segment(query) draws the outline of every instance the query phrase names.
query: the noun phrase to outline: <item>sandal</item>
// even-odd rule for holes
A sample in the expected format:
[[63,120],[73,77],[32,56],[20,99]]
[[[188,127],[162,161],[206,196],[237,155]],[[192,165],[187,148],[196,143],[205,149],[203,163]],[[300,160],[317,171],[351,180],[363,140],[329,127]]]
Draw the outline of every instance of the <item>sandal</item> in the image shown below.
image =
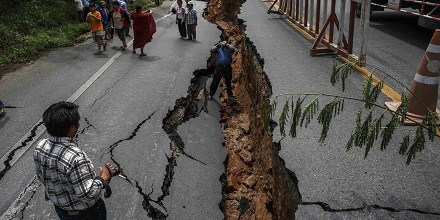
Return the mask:
[[126,46],[122,46],[120,47],[121,51],[125,51],[127,47]]
[[141,53],[140,56],[147,56],[147,54],[145,53]]
[[95,53],[93,54],[95,55],[99,55],[103,52],[99,51]]

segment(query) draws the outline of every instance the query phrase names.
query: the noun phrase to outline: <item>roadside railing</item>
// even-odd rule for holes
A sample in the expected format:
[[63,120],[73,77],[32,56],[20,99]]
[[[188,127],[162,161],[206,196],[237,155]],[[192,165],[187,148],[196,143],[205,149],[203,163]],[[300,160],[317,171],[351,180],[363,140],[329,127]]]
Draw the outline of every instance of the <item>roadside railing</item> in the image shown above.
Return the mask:
[[[310,56],[316,56],[322,54],[335,53],[349,59],[360,66],[365,66],[366,62],[367,44],[367,29],[369,24],[370,14],[370,8],[371,0],[338,0],[340,10],[336,10],[337,3],[336,0],[267,0],[273,3],[267,12],[270,13],[282,14],[289,20],[315,38],[315,40],[310,50]],[[356,18],[357,4],[361,4],[360,11],[361,16],[359,24],[359,34],[356,41],[360,44],[358,49],[354,50],[354,46]],[[346,9],[349,9],[348,22],[348,30],[346,26]],[[356,50],[358,54],[353,54]]]

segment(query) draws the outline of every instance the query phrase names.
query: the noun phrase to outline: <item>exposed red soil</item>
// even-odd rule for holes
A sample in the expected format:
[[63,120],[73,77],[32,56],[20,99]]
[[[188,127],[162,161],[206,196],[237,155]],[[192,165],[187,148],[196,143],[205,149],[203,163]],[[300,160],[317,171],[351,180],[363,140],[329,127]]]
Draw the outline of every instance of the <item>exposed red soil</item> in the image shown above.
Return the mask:
[[298,204],[297,197],[294,185],[285,168],[282,160],[278,155],[278,149],[274,146],[271,133],[265,128],[264,113],[270,103],[271,88],[270,83],[262,68],[262,61],[250,41],[246,40],[243,26],[236,22],[237,14],[244,0],[211,0],[205,13],[205,18],[209,21],[218,25],[230,43],[236,46],[238,50],[233,57],[233,89],[237,101],[227,101],[227,95],[223,81],[221,85],[222,89],[221,98],[222,105],[221,120],[226,149],[228,154],[225,162],[226,170],[226,179],[223,191],[223,198],[220,205],[226,219],[294,219]]

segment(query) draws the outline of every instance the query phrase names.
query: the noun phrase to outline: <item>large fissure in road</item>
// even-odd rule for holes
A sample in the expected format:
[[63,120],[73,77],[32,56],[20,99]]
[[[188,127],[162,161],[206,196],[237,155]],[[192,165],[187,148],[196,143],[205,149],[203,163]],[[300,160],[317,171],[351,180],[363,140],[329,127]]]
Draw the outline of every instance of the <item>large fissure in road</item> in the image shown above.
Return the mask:
[[233,90],[237,98],[237,102],[228,102],[224,85],[222,85],[221,99],[222,103],[221,121],[225,144],[228,153],[225,163],[225,174],[220,178],[223,184],[223,196],[220,206],[226,219],[294,219],[296,211],[301,200],[297,185],[297,180],[294,173],[286,168],[283,160],[278,155],[279,149],[273,141],[271,132],[265,128],[264,115],[270,104],[270,98],[272,91],[270,82],[266,74],[263,70],[264,61],[260,56],[250,39],[246,37],[244,21],[237,18],[241,6],[246,0],[211,0],[204,14],[207,20],[218,25],[224,37],[239,50],[234,54],[232,66],[233,72]]

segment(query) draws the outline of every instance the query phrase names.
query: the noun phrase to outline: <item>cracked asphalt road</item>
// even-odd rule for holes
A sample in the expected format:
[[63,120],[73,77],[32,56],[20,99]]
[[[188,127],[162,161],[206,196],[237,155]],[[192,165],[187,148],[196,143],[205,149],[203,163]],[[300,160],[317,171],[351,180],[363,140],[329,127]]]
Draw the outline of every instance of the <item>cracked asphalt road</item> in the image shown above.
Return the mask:
[[[113,194],[106,202],[109,219],[191,219],[195,216],[205,219],[221,219],[223,215],[218,207],[221,197],[221,184],[218,179],[224,170],[223,161],[226,153],[223,148],[219,122],[219,106],[208,102],[209,113],[205,112],[178,126],[174,133],[178,135],[177,151],[172,151],[173,139],[162,128],[162,121],[169,109],[173,109],[176,100],[186,96],[194,70],[205,68],[211,46],[218,42],[220,33],[216,26],[205,21],[201,16],[206,3],[199,1],[195,3],[195,8],[199,13],[198,37],[196,42],[180,40],[174,15],[166,16],[173,1],[167,1],[159,8],[153,9],[153,14],[157,22],[157,31],[153,37],[153,41],[146,46],[146,58],[131,54],[130,50],[125,51],[75,102],[80,106],[81,126],[78,136],[79,144],[90,157],[96,168],[108,162],[115,163],[121,167],[127,179],[115,177],[111,183]],[[9,109],[7,116],[0,121],[1,136],[0,152],[3,156],[31,126],[37,122],[44,110],[52,103],[66,99],[71,95],[117,52],[120,42],[116,39],[109,43],[108,52],[98,57],[92,55],[96,45],[90,40],[74,47],[57,49],[29,66],[4,76],[0,82],[0,91],[3,101],[9,100],[11,106],[23,106],[24,108]],[[57,219],[52,204],[44,200],[42,186],[33,180],[34,172],[31,147],[6,173],[0,181],[0,211],[1,219]],[[169,158],[173,158],[172,176],[169,169]],[[48,137],[45,132],[40,138]]]
[[[408,167],[405,163],[406,158],[398,154],[398,145],[404,135],[398,135],[383,153],[376,144],[367,158],[363,159],[365,149],[356,149],[346,152],[345,147],[352,129],[354,114],[347,113],[357,111],[358,105],[346,102],[344,113],[334,118],[329,135],[324,144],[318,142],[321,129],[319,124],[313,123],[307,128],[299,128],[297,139],[284,138],[281,142],[280,156],[286,161],[286,167],[295,173],[299,181],[298,186],[303,199],[296,214],[296,219],[440,219],[440,190],[439,186],[440,142],[438,138],[433,142],[428,142],[424,151],[416,156],[415,160]],[[330,74],[334,58],[332,56],[310,57],[309,52],[312,43],[303,37],[278,15],[269,15],[265,14],[270,5],[259,1],[247,1],[242,8],[240,17],[246,21],[248,37],[253,41],[261,55],[265,60],[265,70],[271,81],[274,94],[292,92],[317,91],[336,94],[341,94],[341,86],[331,87]],[[369,33],[369,53],[367,57],[368,62],[387,72],[409,85],[432,35],[414,25],[414,17],[399,13],[384,14],[373,12],[374,17],[370,24]],[[347,79],[345,95],[354,96],[361,93],[363,79],[358,74],[354,74]],[[279,132],[274,132],[274,142],[281,139]],[[389,101],[382,94],[379,102]],[[398,129],[403,132],[411,128],[407,127]],[[392,54],[400,59],[391,58]],[[399,87],[394,88],[400,92]],[[378,74],[377,69],[373,74]]]
[[[97,166],[113,160],[123,169],[127,179],[117,178],[112,181],[113,196],[106,201],[109,219],[220,219],[224,217],[216,205],[221,199],[221,185],[218,179],[224,170],[223,163],[225,153],[221,145],[218,106],[210,101],[198,117],[192,118],[180,125],[169,135],[162,130],[162,120],[178,98],[185,96],[193,71],[199,68],[205,68],[209,47],[218,41],[219,31],[202,19],[198,28],[198,42],[179,41],[173,15],[158,22],[158,30],[152,43],[147,45],[148,57],[141,58],[126,51],[76,102],[81,106],[82,128],[78,137],[81,145]],[[281,151],[280,155],[285,159],[287,167],[296,173],[303,200],[297,213],[297,219],[438,219],[440,192],[438,186],[439,163],[438,141],[432,144],[408,167],[404,164],[404,160],[389,149],[384,154],[375,149],[366,160],[362,160],[362,153],[355,151],[345,153],[343,134],[351,132],[349,127],[336,126],[325,144],[317,144],[319,126],[311,124],[309,130],[301,130],[297,139],[280,141]],[[109,52],[99,58],[91,56],[95,45],[89,41],[75,47],[58,49],[30,66],[5,76],[0,83],[0,92],[5,100],[13,100],[6,105],[25,107],[10,109],[6,118],[0,121],[2,143],[0,153],[4,154],[38,119],[45,108],[55,101],[65,100],[115,53],[119,45],[116,39]],[[340,90],[329,86],[327,73],[331,68],[333,59],[328,57],[312,58],[307,55],[310,42],[301,38],[281,20],[264,13],[268,6],[258,1],[248,1],[243,8],[241,18],[247,21],[247,32],[266,61],[265,67],[276,94],[289,87],[297,91],[315,89],[336,92]],[[33,178],[34,172],[30,150],[0,179],[0,212],[3,218],[42,219],[55,219],[51,203],[43,201],[41,186]],[[349,79],[348,93],[359,94],[360,77],[354,76]],[[386,65],[386,58],[373,52],[373,62]],[[402,66],[411,70],[411,63],[396,60],[389,66]],[[335,123],[348,124],[352,118],[335,118]],[[196,9],[201,13],[204,3],[196,2]],[[163,17],[165,11],[158,9],[155,14]],[[245,210],[248,201],[240,200]],[[406,81],[413,76],[409,75],[402,76]],[[422,53],[419,48],[411,56]],[[356,109],[349,105],[346,111]],[[410,45],[411,50],[420,46]],[[392,50],[398,55],[400,50]]]

